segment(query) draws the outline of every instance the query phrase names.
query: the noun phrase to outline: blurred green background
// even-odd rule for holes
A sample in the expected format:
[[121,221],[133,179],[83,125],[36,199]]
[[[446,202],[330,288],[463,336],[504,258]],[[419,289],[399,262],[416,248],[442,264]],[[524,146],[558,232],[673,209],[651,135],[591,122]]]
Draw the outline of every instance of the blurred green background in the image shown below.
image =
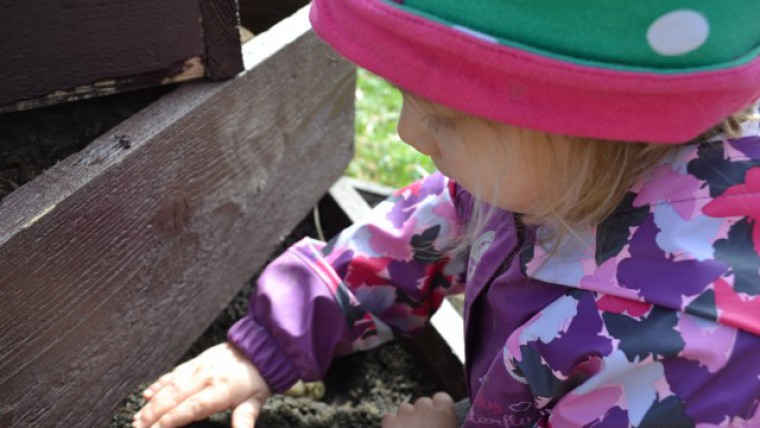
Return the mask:
[[420,154],[400,140],[396,132],[396,124],[401,105],[401,93],[379,77],[359,68],[356,92],[356,152],[353,161],[349,164],[346,175],[356,178],[397,188],[412,182],[434,171],[435,167],[429,158]]

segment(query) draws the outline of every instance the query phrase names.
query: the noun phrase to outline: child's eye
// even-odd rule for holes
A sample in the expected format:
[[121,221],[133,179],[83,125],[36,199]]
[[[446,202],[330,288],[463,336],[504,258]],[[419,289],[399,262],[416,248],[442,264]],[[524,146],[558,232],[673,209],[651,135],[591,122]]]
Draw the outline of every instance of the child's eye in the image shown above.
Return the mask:
[[454,128],[455,123],[454,119],[436,115],[429,114],[424,117],[427,127],[434,133],[446,130],[449,130]]

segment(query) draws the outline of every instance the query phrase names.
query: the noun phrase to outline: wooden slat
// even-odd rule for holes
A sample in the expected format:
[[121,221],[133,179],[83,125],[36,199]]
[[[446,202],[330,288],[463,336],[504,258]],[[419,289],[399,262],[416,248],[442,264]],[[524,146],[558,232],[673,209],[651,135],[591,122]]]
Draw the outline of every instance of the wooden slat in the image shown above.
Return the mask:
[[104,3],[97,0],[72,0],[65,2],[45,0],[31,2],[24,0],[0,0],[0,57],[4,65],[0,68],[0,106],[49,95],[54,96],[55,91],[73,92],[74,88],[86,85],[103,88],[116,85],[113,81],[120,77],[151,74],[156,84],[166,76],[182,73],[185,60],[202,57],[204,52],[203,35],[198,2],[179,0],[114,0]]
[[390,196],[395,192],[395,188],[376,183],[348,177],[344,177],[348,184],[361,194],[370,196],[374,199],[381,198],[386,198]]
[[[212,79],[226,79],[242,71],[238,30],[237,0],[201,0],[197,1],[175,0],[68,0],[64,2],[48,0],[0,0],[0,59],[0,112],[20,110],[162,84],[193,79],[206,76]],[[298,8],[290,7],[291,13]]]
[[243,70],[241,51],[238,11],[237,0],[199,0],[202,18],[204,41],[206,48],[206,76],[213,80],[223,80],[233,77]]
[[437,311],[431,319],[431,323],[441,335],[461,364],[463,365],[465,360],[465,350],[464,323],[462,314],[455,307],[451,302],[452,299],[461,297],[460,294],[455,296],[450,296],[443,300],[441,305]]
[[369,215],[371,211],[371,207],[362,197],[359,193],[350,183],[349,179],[345,177],[341,177],[337,182],[333,184],[329,190],[329,194],[348,218],[349,224],[357,222]]
[[310,33],[305,10],[245,45],[251,70],[226,83],[192,83],[174,91],[4,199],[0,204],[0,420],[4,426],[104,426],[127,390],[169,368],[273,250],[276,240],[294,226],[340,174],[350,158],[353,132],[354,69],[348,63],[335,61],[327,48]]

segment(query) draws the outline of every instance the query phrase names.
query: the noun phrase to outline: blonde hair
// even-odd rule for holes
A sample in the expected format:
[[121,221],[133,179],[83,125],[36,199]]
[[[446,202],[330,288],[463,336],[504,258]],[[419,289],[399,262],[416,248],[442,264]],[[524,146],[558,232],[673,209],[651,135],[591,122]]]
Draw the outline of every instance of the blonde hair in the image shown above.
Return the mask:
[[545,184],[534,195],[534,205],[530,213],[525,213],[523,220],[526,224],[553,224],[560,227],[579,226],[591,226],[599,223],[613,213],[622,201],[626,193],[638,178],[674,150],[674,146],[627,142],[623,143],[587,138],[563,136],[528,130],[521,130],[525,137],[519,144],[523,146],[519,152],[536,178],[536,182]]
[[693,140],[680,144],[658,144],[639,142],[625,142],[557,135],[531,130],[520,130],[526,134],[522,144],[530,148],[523,151],[525,161],[535,168],[530,168],[545,177],[538,177],[538,182],[550,184],[536,194],[536,204],[533,211],[523,218],[527,224],[553,224],[565,229],[574,226],[595,226],[611,215],[624,199],[625,195],[642,175],[674,153],[684,144],[707,141],[721,134],[729,138],[741,135],[741,123],[754,118],[748,110],[731,116]]
[[[533,195],[532,209],[521,216],[522,222],[529,225],[542,225],[548,227],[549,233],[543,236],[558,244],[566,234],[575,235],[574,229],[597,226],[618,208],[628,191],[643,174],[680,148],[682,144],[656,144],[640,142],[625,142],[558,135],[524,128],[520,128],[460,113],[410,94],[406,94],[417,107],[448,120],[462,119],[479,121],[498,134],[508,127],[512,136],[516,132],[518,137],[503,146],[507,156],[520,156],[536,185]],[[739,136],[742,122],[758,119],[752,113],[752,108],[730,117],[688,143],[706,141],[720,134],[730,137]],[[463,240],[468,241],[477,236],[491,216],[492,208],[477,205]],[[460,242],[455,246],[461,249],[464,243]]]

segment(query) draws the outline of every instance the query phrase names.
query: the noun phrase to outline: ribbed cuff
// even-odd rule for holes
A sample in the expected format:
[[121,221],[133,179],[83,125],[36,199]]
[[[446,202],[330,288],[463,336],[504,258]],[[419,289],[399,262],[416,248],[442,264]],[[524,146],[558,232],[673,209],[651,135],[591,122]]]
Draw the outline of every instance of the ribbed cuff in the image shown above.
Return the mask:
[[275,393],[281,393],[287,390],[300,379],[296,366],[289,359],[280,345],[273,336],[255,321],[249,314],[234,324],[228,332],[228,340],[253,363],[267,382],[271,391]]

